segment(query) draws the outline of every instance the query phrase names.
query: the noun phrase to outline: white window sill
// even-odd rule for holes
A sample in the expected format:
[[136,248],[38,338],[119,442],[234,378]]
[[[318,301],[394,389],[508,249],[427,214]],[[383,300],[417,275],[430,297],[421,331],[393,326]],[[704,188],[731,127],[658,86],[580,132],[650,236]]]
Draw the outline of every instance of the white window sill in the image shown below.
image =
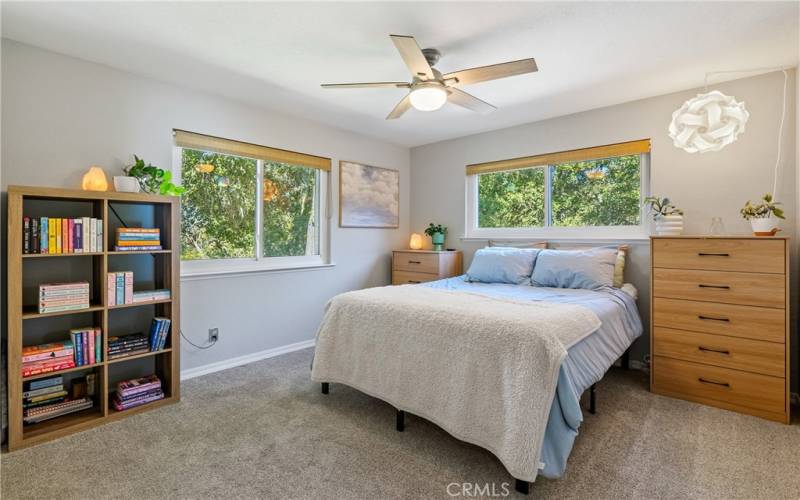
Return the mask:
[[252,264],[236,266],[227,266],[215,269],[188,271],[183,271],[180,277],[181,281],[191,281],[209,279],[215,279],[228,277],[249,276],[266,273],[271,274],[312,271],[335,268],[336,263],[308,263],[286,264],[264,264],[252,263]]
[[542,235],[520,236],[504,236],[500,235],[474,236],[463,236],[459,239],[464,242],[486,242],[489,240],[519,242],[548,241],[554,242],[577,243],[608,243],[612,244],[619,243],[645,243],[649,241],[650,236],[646,234],[627,234],[616,236],[594,235],[581,236],[575,235],[553,234],[540,234]]

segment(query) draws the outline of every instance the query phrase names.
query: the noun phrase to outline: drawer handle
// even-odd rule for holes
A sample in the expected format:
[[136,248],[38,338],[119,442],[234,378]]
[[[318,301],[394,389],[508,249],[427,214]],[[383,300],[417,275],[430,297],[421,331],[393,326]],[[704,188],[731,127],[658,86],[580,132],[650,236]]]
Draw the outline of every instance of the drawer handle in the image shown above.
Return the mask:
[[417,284],[421,283],[421,281],[415,280],[408,280],[408,283]]
[[724,322],[730,322],[730,318],[725,318],[711,317],[702,315],[698,315],[698,319],[703,320],[717,321]]
[[727,285],[716,285],[702,284],[698,284],[699,289],[700,288],[704,288],[725,289],[730,289],[731,287]]
[[722,349],[718,349],[710,348],[702,346],[698,346],[698,349],[701,351],[713,352],[718,353],[725,355],[730,355],[730,351],[728,350]]
[[708,380],[701,377],[697,379],[699,380],[698,381],[702,383],[716,385],[726,387],[730,387],[730,384],[725,382],[720,382]]
[[408,263],[411,264],[421,264],[421,261],[415,261],[409,260]]
[[712,253],[702,252],[698,252],[698,256],[711,256],[724,257],[728,257],[731,255],[728,253]]

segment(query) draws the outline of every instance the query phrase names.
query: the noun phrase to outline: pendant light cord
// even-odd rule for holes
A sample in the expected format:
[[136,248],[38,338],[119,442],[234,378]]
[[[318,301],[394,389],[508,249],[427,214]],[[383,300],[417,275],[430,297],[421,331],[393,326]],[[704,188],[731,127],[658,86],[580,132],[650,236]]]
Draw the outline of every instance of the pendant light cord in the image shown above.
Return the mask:
[[776,195],[778,180],[778,174],[782,150],[782,140],[785,121],[786,111],[788,76],[787,70],[792,67],[787,66],[779,67],[766,67],[741,70],[733,70],[709,72],[705,73],[704,84],[704,92],[708,92],[708,82],[710,76],[722,74],[750,73],[775,71],[779,70],[783,72],[784,77],[783,92],[783,100],[781,118],[778,132],[777,147],[777,155],[774,170],[774,179],[772,191],[773,200],[776,200]]

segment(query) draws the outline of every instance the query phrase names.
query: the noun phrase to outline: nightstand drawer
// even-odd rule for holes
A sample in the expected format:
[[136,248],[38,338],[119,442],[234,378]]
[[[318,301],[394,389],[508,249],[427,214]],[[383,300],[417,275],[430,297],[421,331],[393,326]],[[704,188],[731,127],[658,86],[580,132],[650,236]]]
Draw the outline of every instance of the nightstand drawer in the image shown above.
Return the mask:
[[392,285],[407,284],[415,284],[438,280],[439,278],[438,274],[422,273],[395,270],[392,274]]
[[655,392],[688,399],[699,399],[714,400],[738,406],[757,409],[766,412],[778,414],[785,412],[785,379],[694,363],[656,356],[654,365],[653,384]]
[[773,342],[784,344],[786,327],[785,311],[781,309],[685,300],[653,297],[653,325],[658,326]]
[[653,334],[654,342],[653,355],[689,361],[784,378],[785,374],[785,353],[783,344],[672,329],[671,328],[655,327]]
[[785,304],[785,276],[780,274],[768,274],[733,272],[653,268],[653,296],[659,297],[749,305],[776,308],[783,308]]
[[653,267],[708,270],[733,271],[784,274],[785,269],[784,240],[722,239],[704,239],[676,238],[674,239],[654,239],[653,244]]
[[439,274],[439,254],[433,253],[401,252],[396,251],[393,256],[393,270],[398,271],[406,271]]

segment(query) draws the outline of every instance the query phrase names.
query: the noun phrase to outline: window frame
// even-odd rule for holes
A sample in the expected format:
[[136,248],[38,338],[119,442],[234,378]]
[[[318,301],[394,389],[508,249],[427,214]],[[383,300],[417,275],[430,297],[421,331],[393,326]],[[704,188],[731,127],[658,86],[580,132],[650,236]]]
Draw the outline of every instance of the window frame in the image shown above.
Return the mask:
[[[478,179],[481,174],[466,175],[465,196],[465,239],[554,239],[558,238],[571,239],[607,239],[611,238],[640,239],[648,239],[648,229],[647,214],[644,208],[644,198],[649,197],[650,175],[650,153],[639,153],[640,159],[640,221],[638,225],[564,227],[552,225],[552,180],[553,168],[562,163],[551,163],[520,168],[511,170],[521,170],[531,168],[544,168],[545,186],[545,226],[538,227],[479,228],[478,199]],[[600,160],[605,158],[594,158],[590,160]]]
[[[316,168],[318,197],[315,201],[315,208],[318,208],[318,254],[309,256],[293,256],[267,257],[263,256],[263,242],[264,232],[263,225],[264,209],[263,196],[264,164],[268,162],[262,159],[245,157],[256,160],[256,230],[253,236],[256,238],[256,254],[254,258],[233,258],[225,259],[181,260],[181,278],[192,277],[274,271],[297,270],[332,267],[330,259],[330,182],[331,172]],[[173,177],[179,185],[182,180],[183,147],[173,145],[172,170]],[[233,156],[237,155],[226,153],[218,153]]]

